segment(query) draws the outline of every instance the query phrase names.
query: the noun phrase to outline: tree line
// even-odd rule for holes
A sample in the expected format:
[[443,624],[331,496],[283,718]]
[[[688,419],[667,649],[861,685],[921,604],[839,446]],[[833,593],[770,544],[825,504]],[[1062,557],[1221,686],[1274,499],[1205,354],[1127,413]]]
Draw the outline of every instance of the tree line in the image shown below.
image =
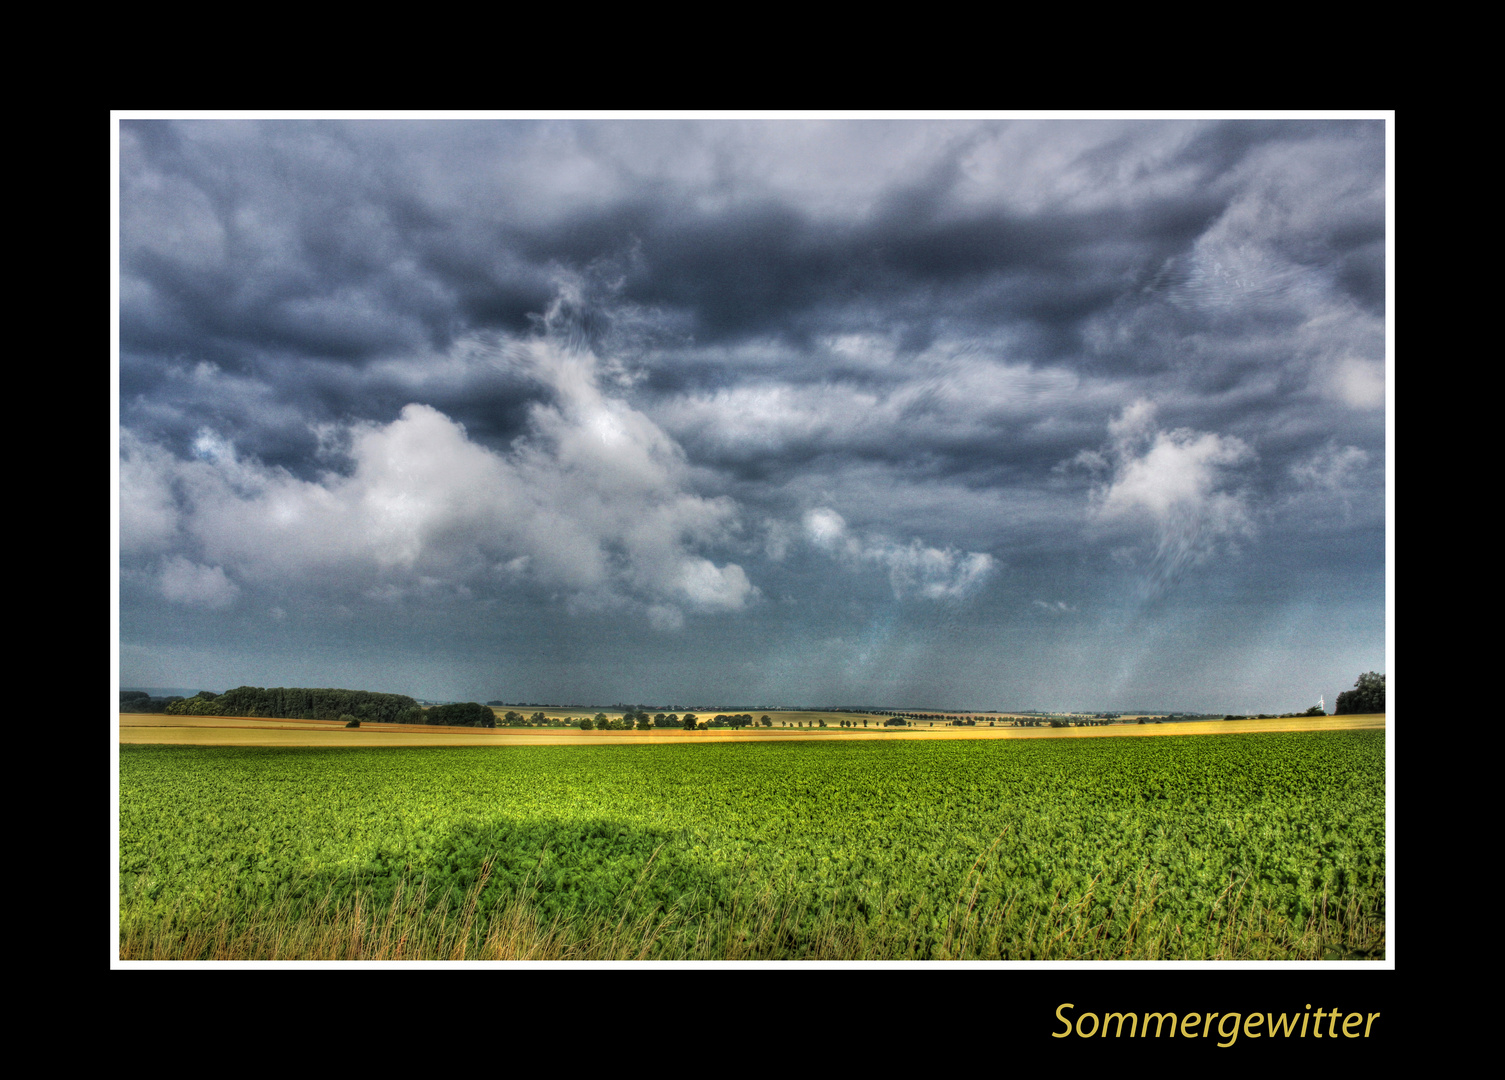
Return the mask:
[[120,712],[160,712],[172,715],[198,715],[349,721],[428,725],[496,727],[496,714],[485,705],[473,702],[435,706],[426,710],[409,695],[331,688],[267,688],[240,686],[220,694],[203,690],[191,697],[154,698],[142,691],[120,691]]
[[582,718],[577,725],[584,730],[651,730],[655,728],[677,728],[685,730],[703,730],[714,727],[744,727],[759,723],[766,727],[772,727],[772,719],[766,715],[757,720],[750,714],[718,714],[712,719],[702,719],[692,712],[685,712],[682,717],[676,713],[659,713],[650,715],[646,709],[639,708],[625,710],[619,718],[612,718],[603,712],[589,718]]
[[154,697],[143,691],[120,691],[118,711],[124,713],[164,713],[169,705],[186,699],[181,695]]

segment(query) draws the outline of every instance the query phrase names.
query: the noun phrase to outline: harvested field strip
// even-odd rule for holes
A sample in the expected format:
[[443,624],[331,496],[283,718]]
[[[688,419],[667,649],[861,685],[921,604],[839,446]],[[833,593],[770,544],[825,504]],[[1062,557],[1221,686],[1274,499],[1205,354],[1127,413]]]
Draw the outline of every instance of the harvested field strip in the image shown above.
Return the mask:
[[350,730],[337,722],[239,718],[191,717],[121,713],[118,741],[123,744],[285,746],[364,746],[647,745],[766,741],[926,740],[1132,738],[1184,735],[1216,735],[1310,731],[1384,730],[1386,717],[1382,714],[1233,721],[1194,721],[1160,724],[1128,724],[1086,728],[926,727],[900,729],[781,728],[719,729],[691,733],[673,729],[607,732],[544,728],[474,728],[372,723]]

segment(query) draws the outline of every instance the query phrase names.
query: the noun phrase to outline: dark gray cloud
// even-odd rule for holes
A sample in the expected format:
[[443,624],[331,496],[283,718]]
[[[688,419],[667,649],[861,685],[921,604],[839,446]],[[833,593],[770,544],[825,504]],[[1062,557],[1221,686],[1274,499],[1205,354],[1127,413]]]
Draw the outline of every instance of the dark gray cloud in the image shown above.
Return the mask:
[[[124,120],[120,130],[122,677],[146,685],[188,685],[256,657],[265,682],[359,682],[403,655],[452,658],[408,669],[418,695],[529,697],[653,699],[689,694],[969,706],[1065,703],[1259,709],[1294,706],[1382,664],[1384,473],[1384,121],[264,121]],[[1297,663],[1286,654],[1327,597],[1345,606],[1348,630]],[[1300,691],[1268,674],[1246,679],[1267,697],[1225,702],[1212,673],[1238,655],[1242,671],[1298,673]],[[1092,683],[1069,657],[1117,647],[1115,676]],[[332,635],[349,643],[316,668],[300,648]],[[1207,657],[1177,662],[1173,650],[1205,638]]]

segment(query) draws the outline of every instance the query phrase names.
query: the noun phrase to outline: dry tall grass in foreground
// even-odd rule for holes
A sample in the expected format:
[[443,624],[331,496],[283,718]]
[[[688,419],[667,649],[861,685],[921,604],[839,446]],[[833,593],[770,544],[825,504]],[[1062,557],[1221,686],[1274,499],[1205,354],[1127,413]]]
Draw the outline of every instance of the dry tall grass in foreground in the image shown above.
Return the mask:
[[1191,929],[1155,913],[1156,877],[1124,883],[1112,899],[1095,895],[1096,882],[1081,897],[1056,898],[1048,908],[1022,912],[1011,902],[984,912],[974,909],[975,895],[957,897],[941,943],[932,946],[920,941],[900,913],[874,923],[846,924],[829,911],[810,919],[804,905],[778,900],[770,890],[735,899],[726,909],[691,916],[687,905],[635,911],[629,903],[617,917],[602,913],[570,920],[540,918],[531,893],[519,892],[482,919],[476,911],[490,871],[490,861],[457,909],[444,900],[430,906],[423,881],[401,883],[389,902],[378,905],[360,890],[342,903],[332,903],[333,887],[306,911],[291,891],[272,907],[205,918],[138,919],[127,897],[121,906],[120,960],[393,961],[409,960],[576,961],[625,960],[708,961],[815,960],[1383,960],[1386,946],[1383,913],[1325,905],[1301,926],[1260,904],[1257,893],[1232,880],[1208,917],[1210,933],[1191,949]]

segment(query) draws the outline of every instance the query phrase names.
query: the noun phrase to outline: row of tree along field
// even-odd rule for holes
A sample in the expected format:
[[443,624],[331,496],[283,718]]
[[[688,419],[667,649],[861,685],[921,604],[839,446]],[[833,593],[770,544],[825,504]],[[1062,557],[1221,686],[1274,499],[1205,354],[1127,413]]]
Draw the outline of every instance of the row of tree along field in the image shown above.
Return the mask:
[[[191,697],[154,698],[141,691],[120,691],[120,711],[190,715],[325,720],[338,720],[354,726],[360,722],[495,727],[499,719],[491,707],[473,701],[424,708],[408,695],[328,688],[263,688],[243,686],[218,694],[204,690]],[[500,718],[504,726],[560,726],[567,724],[598,730],[649,730],[655,728],[702,729],[712,727],[772,726],[774,722],[767,714],[757,718],[745,713],[702,718],[693,713],[651,713],[642,707],[624,709],[617,718],[603,712],[583,719],[564,719],[537,712],[527,716],[510,710]],[[1386,712],[1385,676],[1371,671],[1359,677],[1354,688],[1337,696],[1336,715]],[[976,723],[973,718],[948,714],[879,712],[873,715],[890,716],[882,725],[924,722],[956,725]],[[1118,719],[1109,713],[1077,723],[1111,723]],[[1048,721],[1016,718],[1007,722],[1035,727]],[[1316,705],[1303,714],[1280,715],[1321,715]],[[1249,717],[1228,715],[1229,721]]]
[[415,699],[407,695],[329,688],[265,688],[241,686],[219,694],[204,690],[189,698],[154,699],[139,691],[120,692],[120,711],[162,712],[171,715],[199,715],[324,720],[354,719],[371,722],[417,724],[462,724],[469,727],[488,717],[494,725],[496,716],[488,707],[471,703],[423,709]]
[[[219,695],[204,690],[191,697],[151,698],[141,691],[123,691],[120,695],[121,712],[152,712],[188,716],[221,716],[339,721],[354,728],[363,722],[481,727],[578,727],[585,730],[618,731],[666,729],[693,730],[758,727],[828,727],[828,717],[803,715],[798,720],[781,715],[777,722],[767,714],[756,717],[749,713],[698,715],[693,712],[650,713],[644,706],[622,708],[618,716],[599,711],[593,716],[550,716],[539,710],[529,715],[510,710],[499,716],[493,708],[473,702],[424,707],[408,696],[334,689],[240,687]],[[896,727],[943,724],[975,725],[976,720],[941,714],[884,712],[859,718],[829,718],[843,728]],[[1000,721],[986,719],[985,724],[1005,723],[1017,726],[1040,726],[1048,721],[1023,719]],[[1067,726],[1064,722],[1051,720],[1051,727]],[[1111,721],[1097,720],[1079,723],[1106,723]]]

